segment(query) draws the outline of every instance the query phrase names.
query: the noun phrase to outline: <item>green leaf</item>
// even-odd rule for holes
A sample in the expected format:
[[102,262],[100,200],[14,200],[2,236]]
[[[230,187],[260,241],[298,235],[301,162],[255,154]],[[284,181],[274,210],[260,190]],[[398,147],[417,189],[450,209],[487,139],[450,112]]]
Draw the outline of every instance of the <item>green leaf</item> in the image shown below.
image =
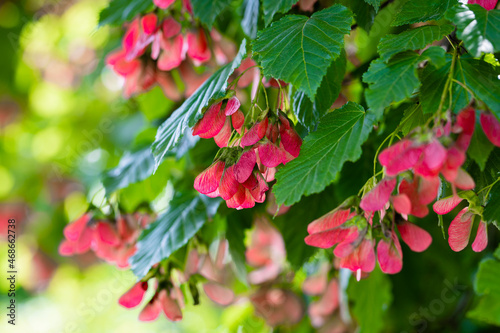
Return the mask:
[[404,111],[404,116],[401,122],[401,131],[405,137],[412,130],[417,127],[425,124],[427,120],[432,116],[430,115],[424,114],[420,105],[413,105]]
[[500,81],[499,77],[500,73],[500,66],[495,66],[484,61],[464,57],[460,59],[457,76],[458,76],[458,80],[465,84],[480,100],[484,102],[497,117],[500,118]]
[[466,153],[479,165],[481,171],[484,171],[488,158],[494,147],[484,133],[482,129],[480,124],[476,120],[475,130],[471,139],[470,145]]
[[372,333],[377,333],[387,328],[386,321],[384,317],[392,302],[391,283],[389,277],[377,268],[372,272],[368,278],[357,281],[352,277],[347,290],[349,300],[355,301],[352,309],[352,313],[357,320],[359,326],[358,331],[361,333],[367,332]]
[[442,25],[428,25],[408,30],[396,35],[390,34],[382,38],[378,46],[378,50],[382,59],[387,62],[394,54],[409,50],[416,50],[424,48],[427,45],[435,41],[444,38],[442,37],[453,32],[454,28],[451,24],[444,24]]
[[310,17],[295,15],[288,15],[269,27],[259,32],[257,39],[253,43],[253,51],[263,68],[264,75],[280,79],[292,84],[296,88],[305,92],[313,100],[317,90],[332,61],[339,56],[344,44],[344,35],[349,33],[352,20],[352,13],[345,6],[335,5],[314,14]]
[[260,5],[259,0],[244,0],[242,6],[242,17],[241,24],[242,28],[246,35],[252,39],[256,39],[258,27],[259,11]]
[[[152,206],[149,204],[159,197],[162,192],[164,192],[168,182],[174,172],[182,172],[184,164],[183,162],[177,163],[172,159],[167,159],[154,174],[147,177],[145,179],[135,183],[130,183],[125,187],[116,192],[118,196],[118,201],[125,212],[126,211],[131,212],[135,211],[140,207],[147,205]],[[109,198],[109,196],[112,192],[106,193]]]
[[299,122],[310,131],[315,129],[321,117],[323,117],[335,101],[339,95],[346,68],[346,62],[345,51],[343,54],[333,62],[328,69],[327,73],[323,79],[313,102],[301,91],[296,91],[293,96],[293,111]]
[[171,110],[171,109],[174,104],[171,100],[167,99],[164,94],[160,87],[156,86],[148,92],[142,93],[135,98],[139,102],[140,111],[144,113],[144,114],[148,120],[154,120],[163,117],[167,116],[167,111]]
[[483,218],[486,222],[491,223],[495,222],[498,223],[500,222],[500,183],[496,183],[491,189],[489,195],[488,201],[484,209],[483,214]]
[[489,324],[500,326],[500,297],[492,295],[485,295],[480,298],[479,302],[475,308],[467,312],[467,317],[476,320],[488,323]]
[[438,1],[434,0],[410,0],[404,4],[400,11],[396,16],[392,26],[398,26],[402,25],[441,19],[449,8],[457,3],[457,0],[442,0]]
[[[117,190],[125,188],[131,184],[144,180],[151,176],[155,170],[155,161],[150,147],[149,146],[133,152],[126,152],[122,157],[117,167],[105,172],[102,178],[103,185],[106,191],[106,196],[108,196]],[[188,150],[195,146],[199,139],[197,136],[193,136],[189,130],[187,130],[178,145],[167,154],[164,156],[175,156],[178,161],[183,156],[184,156]]]
[[500,325],[500,286],[498,283],[498,278],[500,275],[500,262],[493,259],[485,259],[480,263],[478,272],[476,276],[474,287],[477,294],[482,295],[478,304],[476,307],[467,313],[467,317],[486,322],[491,324]]
[[417,74],[417,65],[425,59],[430,59],[441,64],[445,61],[445,51],[439,47],[431,47],[419,55],[414,52],[408,51],[396,55],[386,64],[382,59],[378,59],[372,62],[368,70],[363,76],[363,81],[369,84],[369,88],[365,90],[365,96],[369,107],[377,113],[379,113],[392,103],[402,101],[412,95],[415,90],[419,88],[420,84]]
[[481,190],[490,185],[497,180],[500,175],[500,148],[494,147],[493,151],[490,153],[487,161],[484,170],[480,170],[479,166],[473,162],[467,170],[470,174],[474,180],[476,185],[476,192],[481,202],[487,202],[489,198],[489,193],[486,199],[487,190]]
[[[500,118],[500,80],[497,75],[500,75],[500,66],[496,66],[484,61],[464,56],[457,61],[454,73],[454,79],[460,82],[470,89],[478,99],[482,101]],[[420,100],[423,107],[424,113],[434,113],[438,108],[443,90],[451,67],[451,56],[447,56],[446,64],[437,70],[431,67],[423,70],[422,77],[422,87],[420,93]],[[472,96],[459,84],[453,81],[452,92],[452,108],[454,112],[458,112],[468,104]],[[449,105],[449,96],[444,99],[443,110],[447,109]]]
[[120,25],[125,22],[130,21],[137,15],[141,13],[146,12],[151,8],[153,8],[153,1],[135,0],[114,0],[110,2],[109,6],[105,8],[100,12],[99,19],[99,25]]
[[121,159],[118,166],[106,172],[102,180],[107,196],[119,189],[127,187],[130,184],[141,181],[149,177],[154,172],[154,159],[149,146],[133,153],[129,152],[125,153]]
[[361,146],[366,140],[373,127],[375,115],[369,112],[365,112],[361,106],[353,102],[349,102],[341,108],[333,111],[322,118],[317,130],[306,137],[303,143],[300,155],[277,172],[276,176],[277,182],[273,188],[278,204],[290,205],[300,200],[302,196],[320,192],[333,181],[345,162],[357,160],[361,154]]
[[498,278],[500,275],[500,262],[496,260],[492,259],[485,259],[480,263],[474,287],[475,291],[480,295],[487,294],[494,294],[500,297],[500,285],[498,282]]
[[382,0],[366,0],[364,1],[374,7],[375,11],[378,12],[380,5]]
[[309,223],[330,211],[336,205],[336,199],[333,190],[335,186],[330,186],[320,194],[316,194],[302,199],[299,203],[293,205],[287,213],[276,217],[274,221],[277,227],[280,231],[284,240],[287,256],[287,260],[291,265],[294,270],[299,270],[305,262],[309,261],[310,259],[318,249],[306,244],[304,238],[308,235],[307,228]]
[[145,276],[151,267],[158,262],[168,257],[177,250],[186,244],[204,224],[209,216],[214,214],[221,200],[213,199],[201,195],[190,193],[181,193],[177,193],[169,204],[167,211],[163,214],[145,230],[143,231],[137,244],[137,251],[130,259],[131,266],[132,270],[139,279]]
[[227,83],[229,77],[240,64],[246,53],[246,41],[243,40],[236,58],[231,62],[218,70],[208,79],[176,110],[171,115],[159,128],[152,149],[155,160],[155,168],[157,168],[166,154],[176,146],[186,130],[190,127],[194,126],[201,117],[203,109],[208,106],[210,101],[224,97],[226,93]]
[[439,68],[445,65],[446,63],[446,52],[443,48],[436,46],[432,46],[428,48],[421,54],[419,62],[420,61],[427,60],[432,63],[433,67]]
[[246,284],[247,284],[247,278],[246,259],[245,254],[246,250],[244,242],[245,236],[245,229],[251,228],[252,224],[252,215],[245,213],[247,212],[238,211],[230,213],[227,218],[227,227],[225,236],[229,245],[229,251],[233,263],[235,267],[235,272],[239,280]]
[[349,8],[354,14],[357,25],[367,32],[369,32],[373,24],[375,19],[376,13],[375,9],[371,6],[366,6],[365,0],[338,0],[338,3],[343,5]]
[[[424,114],[433,113],[438,110],[444,88],[451,68],[452,56],[447,53],[446,62],[441,68],[437,69],[431,66],[427,66],[421,74],[421,79],[422,85],[420,91],[420,102],[422,106]],[[451,108],[453,112],[457,113],[467,105],[470,101],[471,96],[463,87],[455,83],[452,87],[452,103]],[[445,97],[442,110],[447,110],[449,107],[449,96]],[[460,79],[459,72],[455,70],[454,75],[454,79]]]
[[500,51],[500,10],[487,10],[481,6],[476,4],[464,5],[452,7],[446,16],[457,26],[457,37],[463,40],[465,46],[474,57],[479,57],[483,53],[492,53]]
[[[495,66],[485,61],[463,56],[456,63],[454,74],[454,80],[459,81],[474,93],[475,97],[484,102],[493,113],[500,118],[500,80],[498,76],[500,75],[500,66]],[[451,65],[452,57],[448,55],[444,66],[437,70],[430,68],[425,68],[422,74],[422,88],[420,91],[420,100],[425,113],[434,113],[438,108]],[[452,89],[452,109],[455,113],[460,111],[469,103],[472,97],[468,91],[456,82],[453,82]],[[443,110],[447,109],[449,105],[449,96],[446,96],[443,105]]]
[[231,2],[231,0],[212,0],[208,1],[204,0],[191,0],[194,16],[196,17],[204,24],[210,29],[211,29],[214,22],[217,17]]
[[287,13],[296,2],[297,4],[297,0],[263,0],[263,10],[266,27],[271,23],[273,18],[276,13]]
[[[449,61],[446,65],[438,69],[428,66],[430,67],[425,68],[421,75],[421,85],[419,98],[424,114],[433,114],[438,110],[449,73],[450,67]],[[444,99],[442,109],[446,111],[449,107],[449,97]],[[453,94],[453,103],[457,101],[460,94]],[[464,96],[463,92],[461,95]]]

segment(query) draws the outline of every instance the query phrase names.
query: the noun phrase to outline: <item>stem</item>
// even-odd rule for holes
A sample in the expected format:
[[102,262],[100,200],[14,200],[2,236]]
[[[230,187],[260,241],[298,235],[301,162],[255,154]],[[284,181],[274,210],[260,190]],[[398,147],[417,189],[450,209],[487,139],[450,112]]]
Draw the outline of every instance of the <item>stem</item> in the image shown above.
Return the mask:
[[262,86],[266,101],[266,108],[268,109],[270,108],[269,103],[267,92],[265,87],[262,83],[262,78],[261,76],[260,85]]
[[230,140],[228,142],[228,147],[232,147],[235,140],[238,138],[237,135],[234,134],[238,132],[237,131],[233,129],[230,135]]
[[260,68],[260,66],[259,65],[255,65],[247,68],[241,73],[229,84],[227,89],[229,89],[234,86],[234,85],[238,83],[239,79],[249,70],[258,67],[256,68]]
[[477,194],[478,194],[487,189],[488,189],[488,191],[485,196],[485,198],[488,198],[490,192],[493,186],[500,181],[500,177],[498,177],[493,183],[486,186],[476,193]]
[[375,174],[373,175],[375,176],[370,177],[360,189],[357,194],[358,198],[362,194],[363,190],[368,182],[375,177],[376,177],[384,172],[382,171],[384,170],[381,170]]
[[[374,165],[373,169],[374,177],[376,174],[376,170],[377,158],[382,147],[388,139],[390,139],[389,146],[392,144],[394,137],[396,137],[401,140],[401,139],[397,134],[402,126],[403,125],[409,120],[407,118],[406,120],[400,123],[397,127],[390,135],[386,137],[382,143],[379,146],[376,152],[374,159]],[[414,105],[414,109],[418,108],[418,105]],[[413,109],[412,112],[414,111]]]
[[[454,68],[456,63],[456,60],[458,56],[458,52],[457,48],[454,47],[452,62],[448,76],[447,80],[444,87],[437,113],[439,117],[440,115],[448,92],[450,95],[450,100],[451,98],[451,83],[453,79],[454,72]],[[451,102],[449,106],[450,108],[451,106]]]
[[276,113],[277,114],[278,114],[278,110],[282,109],[281,108],[281,102],[282,96],[281,96],[282,94],[281,85],[278,91],[276,105],[275,109]]
[[381,143],[377,149],[374,159],[373,164],[374,162],[373,171],[374,177],[376,174],[376,172],[377,158],[379,154],[381,149],[387,140],[393,137],[394,136],[394,132],[392,133],[384,139],[382,143]]
[[471,99],[475,98],[474,97],[474,94],[468,86],[463,83],[455,79],[452,80],[452,81],[458,84],[464,88],[470,95],[471,93]]
[[[256,106],[260,108],[258,105],[260,94],[261,85],[259,84],[256,91],[255,95],[251,102],[251,108],[249,114],[250,112],[250,119],[253,120],[254,118],[254,114],[255,108]],[[245,118],[245,125],[247,122],[247,118]]]
[[453,43],[448,36],[447,34],[446,36],[445,36],[449,43],[452,47],[455,51],[456,49],[456,48]]

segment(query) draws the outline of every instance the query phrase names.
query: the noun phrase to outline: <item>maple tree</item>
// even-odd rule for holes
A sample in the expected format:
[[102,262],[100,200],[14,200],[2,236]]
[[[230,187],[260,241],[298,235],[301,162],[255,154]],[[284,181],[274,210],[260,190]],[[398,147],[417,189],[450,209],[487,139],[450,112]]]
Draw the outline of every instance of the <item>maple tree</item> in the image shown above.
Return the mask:
[[[123,96],[134,100],[159,85],[165,98],[175,102],[174,110],[160,119],[154,137],[132,148],[117,165],[102,176],[107,202],[114,209],[110,214],[95,206],[65,228],[59,252],[66,256],[92,251],[99,257],[122,268],[130,267],[139,281],[118,300],[127,309],[141,305],[140,321],[155,320],[162,311],[172,321],[182,320],[185,303],[199,304],[201,292],[220,306],[230,306],[245,298],[268,325],[309,329],[374,332],[383,330],[383,314],[392,298],[388,276],[405,270],[403,255],[413,257],[401,244],[400,239],[414,252],[424,252],[434,243],[448,243],[452,251],[462,251],[468,245],[472,230],[476,230],[471,248],[476,252],[493,250],[500,226],[500,62],[500,13],[496,1],[366,0],[339,1],[317,0],[190,0],[114,0],[101,12],[100,23],[124,28],[120,47],[106,56],[106,64],[124,81]],[[487,274],[500,274],[498,260],[482,261],[476,281],[482,299],[469,313],[470,318],[500,325],[497,309],[500,295]],[[165,211],[156,211],[150,198],[133,207],[123,208],[129,185],[146,181],[158,174],[165,174],[174,191]],[[354,304],[351,319],[343,304],[347,296]],[[153,289],[153,296],[143,302],[147,289]],[[345,287],[350,273],[356,278]],[[177,171],[179,161],[183,161],[182,172]]]

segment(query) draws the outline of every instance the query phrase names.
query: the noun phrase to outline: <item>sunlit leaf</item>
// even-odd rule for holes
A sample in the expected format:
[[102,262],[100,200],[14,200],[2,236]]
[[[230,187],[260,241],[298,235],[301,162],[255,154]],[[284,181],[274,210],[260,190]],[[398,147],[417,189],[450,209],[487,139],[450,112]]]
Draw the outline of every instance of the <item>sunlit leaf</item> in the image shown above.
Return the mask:
[[262,3],[264,16],[266,26],[270,24],[273,18],[276,13],[285,13],[290,10],[293,5],[298,2],[296,0],[262,0],[263,4]]
[[447,14],[447,18],[451,20],[457,27],[457,37],[463,40],[464,44],[467,49],[473,56],[478,57],[483,53],[492,53],[500,51],[500,10],[487,10],[480,5],[472,4],[453,7]]
[[153,265],[169,256],[188,242],[204,224],[209,216],[213,216],[220,202],[220,198],[212,199],[205,196],[191,193],[182,193],[178,192],[174,197],[169,204],[167,211],[161,215],[142,233],[137,245],[137,251],[130,259],[131,266],[133,271],[137,277],[141,278],[146,275],[149,270]]
[[119,189],[127,187],[130,184],[138,182],[147,178],[153,173],[154,167],[154,159],[149,146],[143,149],[133,153],[127,152],[121,159],[118,166],[108,171],[104,176],[102,181],[106,191],[106,195],[109,195]]
[[203,23],[209,28],[211,28],[214,22],[217,17],[231,2],[231,0],[212,0],[208,1],[204,0],[191,0],[194,15]]
[[391,24],[396,26],[415,23],[441,19],[450,7],[458,3],[458,0],[442,0],[438,1],[434,0],[411,0],[406,2],[396,16],[394,22]]
[[339,95],[346,68],[346,61],[345,54],[343,54],[333,62],[328,69],[327,73],[323,79],[313,102],[309,98],[303,91],[296,91],[293,97],[293,108],[295,115],[301,124],[310,131],[315,129],[321,117],[323,117],[335,101]]
[[340,55],[344,42],[344,35],[349,33],[352,20],[352,13],[345,6],[335,5],[315,13],[310,17],[295,15],[288,15],[269,27],[259,32],[257,39],[253,43],[253,51],[263,68],[264,75],[284,80],[307,94],[313,100],[317,90],[332,61]]
[[415,50],[423,48],[427,45],[435,41],[443,38],[443,36],[450,34],[454,29],[453,25],[447,24],[441,25],[428,25],[408,30],[396,35],[389,34],[382,38],[379,44],[378,48],[381,58],[387,61],[395,54],[409,50]]
[[372,129],[375,115],[365,111],[361,106],[353,102],[349,102],[341,108],[333,111],[321,119],[318,129],[307,136],[303,143],[299,157],[289,163],[276,174],[277,182],[273,188],[278,204],[290,205],[300,200],[301,196],[320,192],[333,181],[345,162],[357,160],[361,154],[361,146],[365,141]]
[[242,28],[246,35],[252,39],[256,38],[257,34],[258,26],[259,13],[260,5],[259,0],[244,0],[242,6],[242,16],[241,24]]
[[176,110],[171,115],[159,128],[152,149],[155,160],[155,168],[157,168],[166,154],[176,146],[186,129],[194,126],[201,117],[203,109],[208,106],[209,101],[224,97],[226,93],[227,83],[228,78],[239,65],[246,54],[246,41],[244,40],[236,57],[233,61],[218,70],[208,79]]

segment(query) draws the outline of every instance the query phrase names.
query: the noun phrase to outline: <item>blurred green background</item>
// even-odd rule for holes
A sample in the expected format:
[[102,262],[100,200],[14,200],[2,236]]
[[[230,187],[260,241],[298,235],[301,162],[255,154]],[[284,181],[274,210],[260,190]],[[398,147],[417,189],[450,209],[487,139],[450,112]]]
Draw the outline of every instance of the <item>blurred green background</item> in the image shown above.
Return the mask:
[[[160,119],[170,112],[174,104],[166,100],[159,88],[128,101],[121,98],[122,80],[104,66],[104,56],[119,44],[122,31],[105,26],[98,28],[98,13],[108,2],[104,0],[22,0],[18,1],[0,1],[0,224],[0,244],[2,275],[7,271],[5,225],[7,218],[17,218],[17,231],[23,233],[16,241],[18,277],[16,298],[18,307],[17,324],[15,328],[7,324],[5,317],[0,320],[0,332],[232,332],[245,322],[245,332],[269,331],[261,320],[252,315],[253,309],[247,302],[224,309],[213,306],[205,299],[195,308],[188,306],[180,323],[172,324],[162,317],[153,323],[143,323],[136,320],[140,309],[124,310],[116,301],[136,280],[132,273],[98,261],[91,254],[70,258],[61,258],[57,251],[65,225],[82,214],[90,202],[97,206],[102,206],[104,191],[99,179],[103,171],[116,165],[123,152],[139,141],[151,138]],[[434,239],[430,249],[423,253],[404,252],[405,268],[402,273],[382,279],[390,282],[393,296],[388,296],[387,304],[392,303],[386,314],[386,332],[415,332],[416,323],[422,322],[426,325],[422,332],[499,332],[495,329],[466,318],[465,313],[478,302],[474,297],[473,282],[479,262],[485,254],[475,254],[469,249],[457,254],[451,251],[438,228],[429,227]],[[145,198],[156,198],[168,185],[165,177],[152,184],[141,184],[128,190],[128,199],[136,204]],[[370,177],[349,176],[350,162],[340,176],[353,182],[337,186],[342,195],[328,203],[329,209]],[[376,44],[365,43],[358,58],[370,59],[376,51]],[[7,303],[8,282],[3,277],[0,281],[0,302],[2,309]],[[311,196],[291,214],[304,212],[319,196]],[[368,156],[355,163],[356,169],[372,163]],[[422,222],[429,226],[435,226],[435,219],[432,215]],[[442,295],[451,290],[454,297],[446,303]],[[422,312],[427,310],[432,319],[422,320]],[[367,35],[361,31],[356,38],[366,41]],[[354,96],[360,88],[360,83],[352,85]],[[498,244],[498,235],[489,239],[492,244]],[[283,218],[275,223],[282,226],[287,221]],[[182,160],[177,167],[182,169]]]
[[[6,223],[8,218],[16,218],[18,237],[16,242],[17,256],[17,321],[15,327],[8,325],[3,309],[0,324],[0,332],[123,332],[228,331],[219,327],[231,327],[234,315],[216,308],[205,302],[194,310],[188,306],[184,312],[184,321],[175,325],[162,318],[152,323],[139,323],[137,316],[141,309],[125,310],[116,301],[136,281],[132,273],[98,261],[90,254],[74,258],[61,258],[57,251],[65,224],[83,214],[90,201],[100,207],[105,193],[99,181],[102,171],[117,163],[124,150],[133,144],[137,133],[145,131],[145,137],[154,120],[166,114],[171,106],[158,88],[132,101],[126,101],[121,96],[122,80],[104,66],[104,55],[119,44],[122,33],[121,29],[98,28],[98,14],[108,3],[102,0],[66,1],[23,0],[19,1],[0,1],[0,139],[0,217],[1,221],[0,238],[2,277],[0,281],[0,303],[2,308],[10,301],[7,297],[8,281],[4,278],[7,265]],[[232,313],[253,311],[248,305],[232,308]],[[144,103],[143,112],[138,112],[137,103]]]

